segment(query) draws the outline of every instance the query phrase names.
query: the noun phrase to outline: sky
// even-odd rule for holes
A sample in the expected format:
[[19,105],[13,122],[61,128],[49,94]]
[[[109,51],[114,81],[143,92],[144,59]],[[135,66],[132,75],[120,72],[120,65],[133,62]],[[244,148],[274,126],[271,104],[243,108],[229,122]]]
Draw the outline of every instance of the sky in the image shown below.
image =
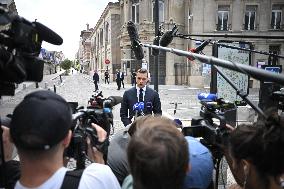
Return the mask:
[[86,24],[90,24],[90,28],[94,27],[104,10],[108,3],[109,2],[117,2],[117,0],[14,0],[16,5],[19,16],[23,17],[30,21],[34,21],[36,18],[38,23],[39,22],[50,28],[58,34],[63,38],[63,45],[58,46],[43,42],[42,47],[50,51],[61,51],[64,53],[65,57],[71,60],[74,60],[76,52],[78,51],[79,45],[80,35],[81,31],[87,28]]

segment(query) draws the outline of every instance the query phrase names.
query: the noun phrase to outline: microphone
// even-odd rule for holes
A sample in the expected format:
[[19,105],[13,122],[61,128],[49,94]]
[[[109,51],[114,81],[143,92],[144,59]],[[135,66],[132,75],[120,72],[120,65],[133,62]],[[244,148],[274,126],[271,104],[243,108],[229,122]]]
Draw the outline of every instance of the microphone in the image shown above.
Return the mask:
[[143,109],[144,111],[144,102],[138,102],[140,103],[135,103],[133,106],[133,111],[135,111],[135,116],[134,117],[136,118],[141,115],[144,116]]
[[202,43],[202,44],[195,48],[191,48],[190,51],[194,53],[198,53],[204,49],[206,45],[207,46],[210,42],[212,40],[209,39],[205,41]]
[[198,95],[198,99],[202,101],[216,101],[217,99],[217,95],[213,93],[199,93]]
[[163,34],[160,40],[160,46],[165,47],[169,45],[172,41],[175,35],[178,30],[177,26],[175,25],[171,31],[168,31]]
[[56,33],[50,29],[46,26],[38,22],[31,22],[22,17],[21,17],[17,15],[13,15],[12,18],[12,19],[14,23],[19,22],[16,24],[22,23],[28,25],[29,25],[34,28],[39,35],[40,39],[49,43],[56,45],[60,45],[63,43],[63,39]]
[[144,102],[139,102],[138,109],[139,111],[143,112],[144,108]]
[[136,111],[143,111],[144,109],[144,102],[138,102],[133,105],[133,110]]
[[146,108],[147,112],[152,112],[152,102],[147,102],[146,104]]
[[33,25],[34,23],[36,29],[39,34],[39,35],[42,40],[55,45],[61,45],[63,43],[63,39],[56,33],[44,25],[38,22],[33,22]]
[[144,58],[144,54],[143,49],[140,44],[139,37],[136,26],[135,25],[132,21],[128,21],[127,25],[127,29],[128,33],[131,43],[131,47],[134,53],[137,60],[142,60]]
[[120,96],[109,96],[104,102],[104,107],[107,106],[110,108],[111,108],[116,105],[121,103],[123,98]]

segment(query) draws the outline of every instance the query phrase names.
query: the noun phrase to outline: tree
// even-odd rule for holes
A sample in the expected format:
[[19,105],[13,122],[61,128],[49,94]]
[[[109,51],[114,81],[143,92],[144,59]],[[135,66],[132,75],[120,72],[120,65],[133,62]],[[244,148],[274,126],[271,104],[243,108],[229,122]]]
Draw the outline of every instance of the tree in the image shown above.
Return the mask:
[[71,60],[67,59],[63,60],[65,61],[62,61],[60,65],[62,69],[69,71],[70,67],[71,69],[72,64],[73,64]]

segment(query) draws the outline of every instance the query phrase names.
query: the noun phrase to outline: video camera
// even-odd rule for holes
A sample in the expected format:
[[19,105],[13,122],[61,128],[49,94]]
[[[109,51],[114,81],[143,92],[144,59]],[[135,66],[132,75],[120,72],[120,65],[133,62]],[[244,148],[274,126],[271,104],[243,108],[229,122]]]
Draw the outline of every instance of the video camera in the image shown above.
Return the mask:
[[[190,127],[185,127],[181,130],[185,136],[201,137],[205,140],[202,140],[203,143],[210,148],[210,147],[215,146],[226,143],[226,138],[228,134],[228,131],[226,127],[226,115],[225,117],[226,112],[234,110],[237,108],[235,104],[227,101],[225,101],[221,98],[217,99],[215,100],[207,100],[205,99],[200,101],[201,104],[200,117],[196,117],[192,118],[191,125]],[[214,123],[214,118],[216,120]]]
[[10,12],[6,9],[0,4],[0,96],[3,95],[13,96],[15,91],[15,83],[20,83],[25,81],[29,81],[40,82],[43,77],[43,73],[44,61],[37,57],[40,53],[42,41],[57,45],[61,45],[63,42],[62,38],[54,32],[42,24],[38,22],[30,22],[14,13]]
[[[71,142],[65,153],[65,156],[73,158],[77,160],[76,165],[76,169],[81,169],[85,168],[85,161],[87,158],[87,150],[88,146],[86,142],[87,137],[89,137],[92,146],[94,146],[100,151],[104,154],[104,158],[106,162],[109,140],[107,139],[102,143],[98,141],[97,133],[95,129],[91,125],[91,123],[97,124],[103,128],[107,132],[107,136],[111,135],[110,134],[111,128],[113,125],[113,116],[112,111],[112,107],[122,102],[122,97],[116,96],[111,96],[107,98],[102,98],[96,103],[103,106],[88,106],[87,108],[81,107],[76,107],[73,102],[70,107],[73,107],[73,113],[72,117],[73,119],[73,123],[71,129],[73,133],[72,137]],[[100,96],[102,97],[102,92],[100,92]]]

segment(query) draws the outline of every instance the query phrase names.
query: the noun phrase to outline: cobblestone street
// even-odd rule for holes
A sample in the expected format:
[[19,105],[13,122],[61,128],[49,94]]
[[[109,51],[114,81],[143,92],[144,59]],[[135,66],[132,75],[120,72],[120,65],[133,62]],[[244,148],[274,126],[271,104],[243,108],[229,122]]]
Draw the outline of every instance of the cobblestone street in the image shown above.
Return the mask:
[[[45,75],[43,81],[39,84],[39,88],[35,88],[35,83],[23,83],[18,86],[15,96],[9,97],[4,96],[0,102],[0,115],[2,117],[12,112],[14,108],[23,98],[27,94],[35,90],[46,89],[52,90],[56,89],[56,93],[62,95],[68,102],[78,102],[79,105],[86,107],[89,99],[94,92],[95,87],[92,80],[92,76],[79,73],[75,73],[72,75],[61,77],[62,81],[61,83],[59,75],[63,72],[51,75]],[[200,92],[209,92],[208,88],[204,89],[190,88],[186,86],[166,85],[160,85],[159,90],[162,106],[163,114],[169,117],[174,117],[179,118],[186,124],[188,124],[192,117],[199,115],[200,105],[196,95]],[[113,96],[123,96],[124,91],[132,87],[130,84],[125,83],[125,89],[117,90],[116,82],[112,82],[106,85],[102,79],[99,84],[99,90],[102,90],[104,97]],[[113,108],[114,121],[114,131],[115,133],[124,128],[119,116],[120,104]],[[227,181],[230,183],[234,182],[234,181],[225,162],[223,165],[222,171],[224,175],[228,175]],[[238,110],[238,119],[244,119],[248,111],[245,109]],[[257,89],[256,91],[251,91],[250,98],[255,103],[257,103],[258,97]],[[174,103],[178,103],[177,111],[174,115]],[[151,84],[150,87],[154,88]],[[229,174],[226,174],[227,170]]]
[[[74,72],[74,75],[62,76],[62,82],[61,84],[59,74],[61,73],[50,75],[45,75],[43,81],[39,83],[39,88],[35,89],[35,83],[28,83],[20,84],[17,90],[15,96],[9,97],[4,96],[0,102],[0,115],[3,116],[12,112],[14,108],[23,98],[27,94],[35,90],[46,89],[54,90],[54,85],[56,88],[56,92],[64,97],[67,101],[76,102],[85,107],[95,88],[91,76]],[[186,121],[191,119],[193,117],[199,115],[200,108],[200,104],[197,98],[197,94],[200,92],[209,92],[208,88],[203,89],[193,88],[189,88],[188,86],[172,85],[159,85],[159,92],[162,105],[162,109],[166,116],[176,117]],[[99,90],[102,90],[104,97],[113,96],[123,96],[124,91],[132,87],[131,84],[125,83],[125,89],[117,90],[116,82],[112,82],[106,85],[102,79],[99,84]],[[114,120],[120,122],[119,112],[120,104],[113,109]],[[249,96],[256,104],[258,100],[257,91],[251,91]],[[239,119],[245,116],[243,110],[238,112]],[[178,103],[176,114],[174,114],[174,103]],[[153,84],[149,86],[153,88]],[[24,85],[27,88],[23,89]]]

